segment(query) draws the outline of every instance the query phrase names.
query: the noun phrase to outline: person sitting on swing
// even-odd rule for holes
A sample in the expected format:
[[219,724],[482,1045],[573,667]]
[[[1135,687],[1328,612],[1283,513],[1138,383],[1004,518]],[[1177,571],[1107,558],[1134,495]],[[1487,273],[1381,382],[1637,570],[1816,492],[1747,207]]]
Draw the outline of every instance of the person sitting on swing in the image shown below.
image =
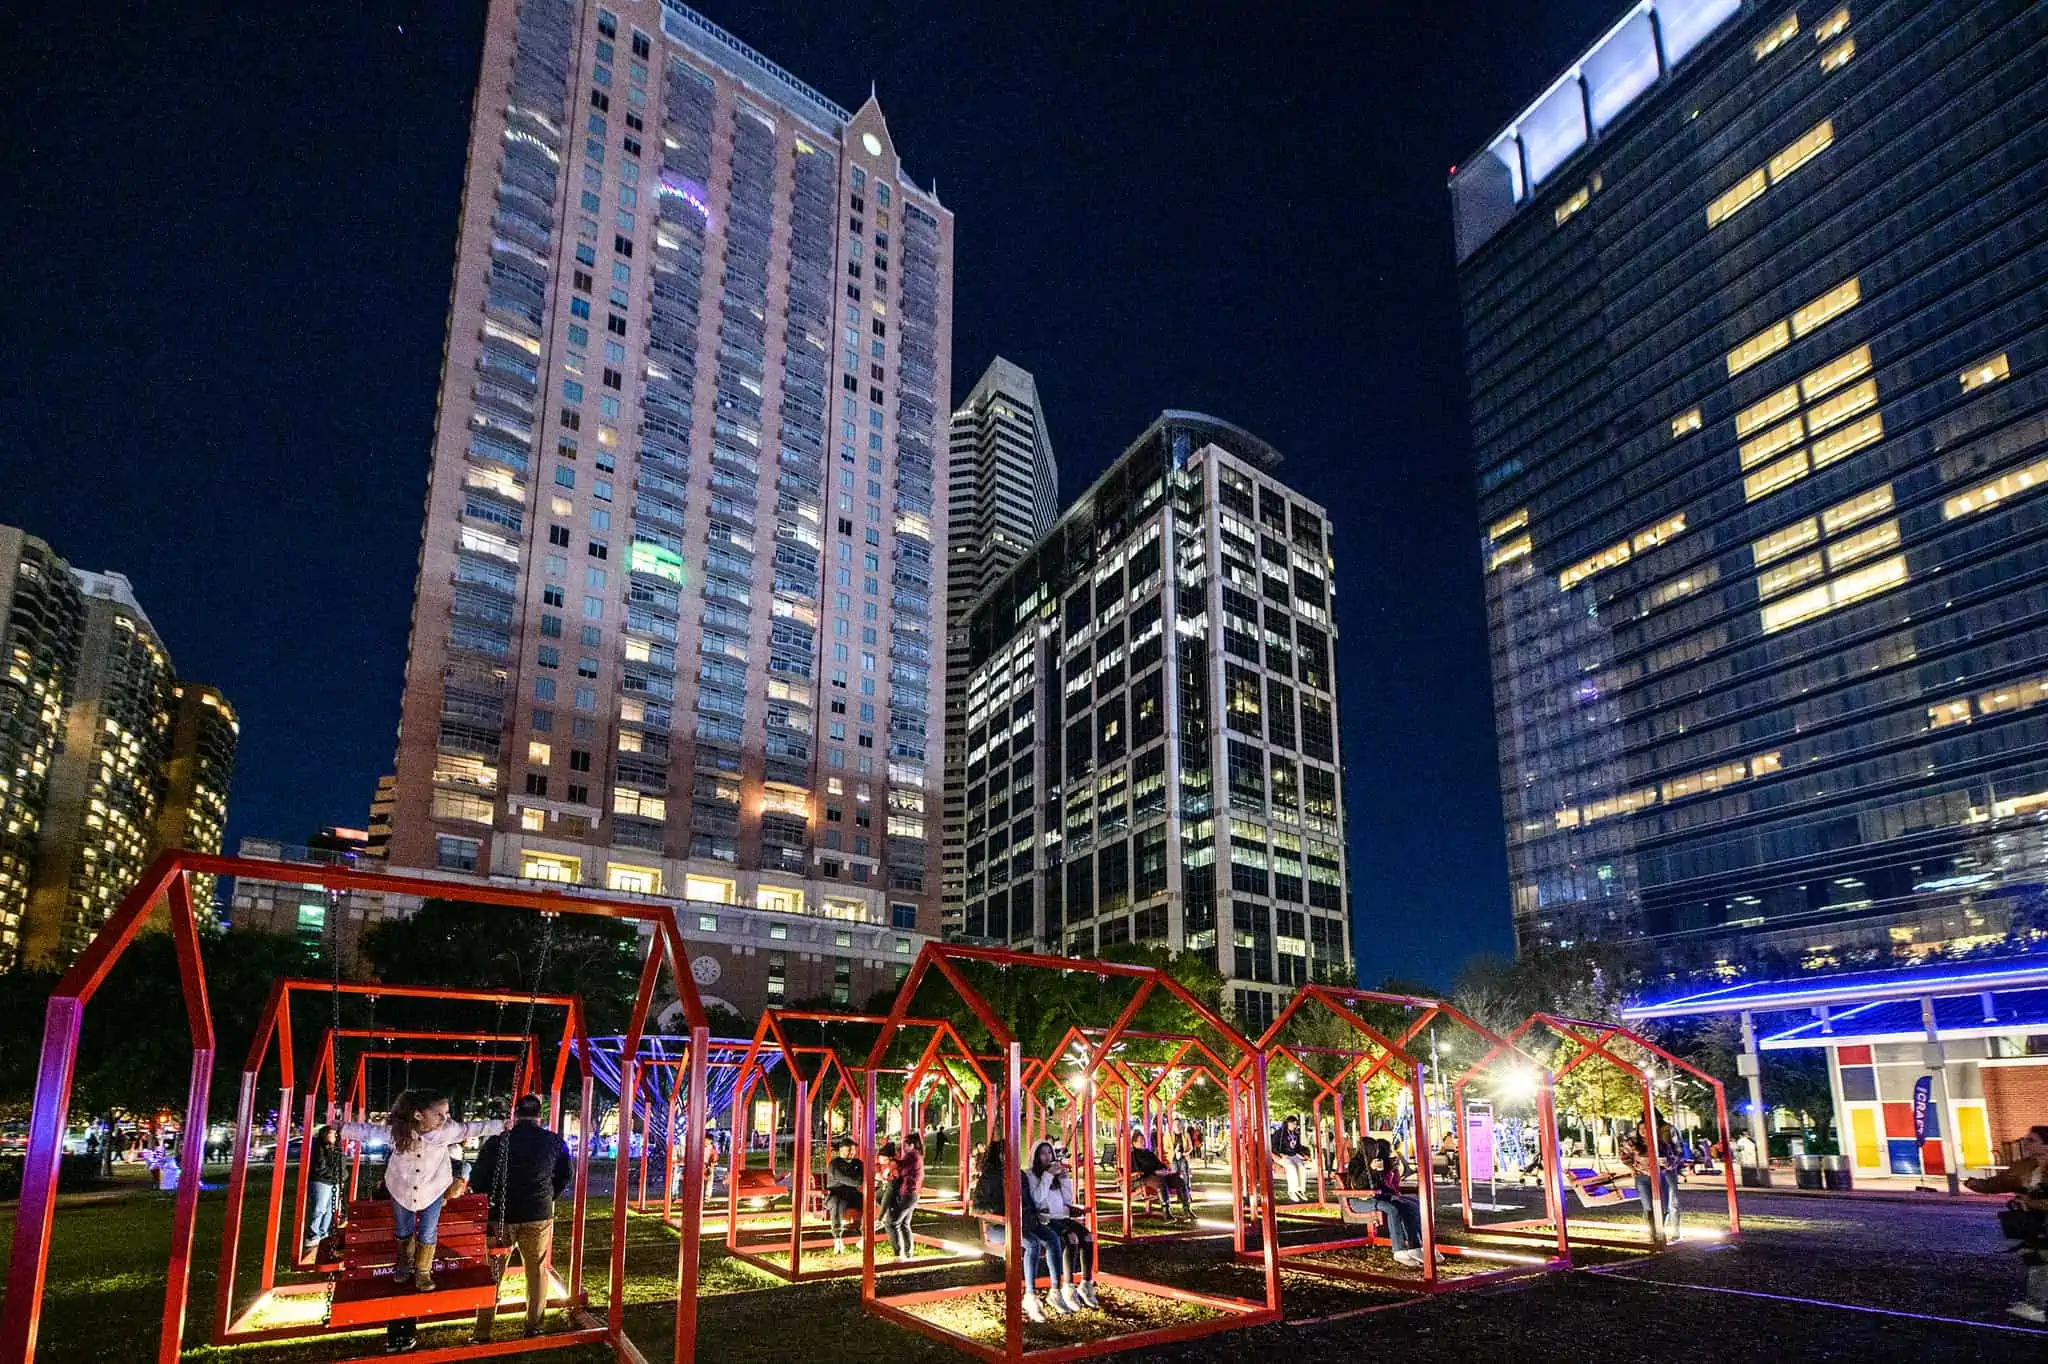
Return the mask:
[[[1101,1307],[1094,1280],[1094,1237],[1080,1216],[1087,1210],[1073,1201],[1074,1193],[1065,1159],[1049,1141],[1040,1141],[1034,1149],[1023,1192],[1033,1201],[1038,1219],[1055,1234],[1055,1244],[1064,1254],[1054,1264],[1054,1289],[1049,1296],[1055,1304],[1069,1312]],[[1069,1281],[1078,1273],[1083,1279],[1077,1290]]]
[[[529,1338],[540,1334],[551,1276],[551,1253],[555,1201],[569,1185],[573,1172],[569,1154],[560,1137],[541,1124],[546,1105],[539,1094],[528,1094],[517,1101],[512,1129],[485,1141],[475,1166],[476,1183],[491,1197],[489,1219],[492,1245],[512,1245],[520,1255],[525,1277],[525,1333]],[[478,1310],[472,1338],[479,1344],[490,1340],[496,1304]]]
[[842,1133],[833,1143],[834,1154],[828,1162],[825,1173],[825,1204],[829,1217],[835,1255],[844,1253],[844,1230],[849,1219],[857,1229],[865,1226],[864,1211],[867,1183],[864,1164],[858,1156],[853,1138]]
[[1192,1219],[1192,1209],[1188,1187],[1175,1171],[1149,1146],[1134,1146],[1131,1152],[1132,1176],[1148,1199],[1156,1195],[1163,1216],[1171,1217],[1171,1198],[1178,1192],[1185,1215]]

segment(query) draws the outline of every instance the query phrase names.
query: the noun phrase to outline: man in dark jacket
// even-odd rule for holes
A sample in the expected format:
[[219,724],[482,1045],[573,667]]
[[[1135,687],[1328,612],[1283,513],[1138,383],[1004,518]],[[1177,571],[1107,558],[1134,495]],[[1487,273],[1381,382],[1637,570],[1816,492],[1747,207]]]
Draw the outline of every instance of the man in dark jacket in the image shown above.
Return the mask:
[[[526,1095],[517,1101],[512,1128],[485,1141],[474,1170],[471,1188],[490,1195],[490,1223],[503,1225],[525,1268],[525,1335],[539,1335],[551,1276],[551,1249],[555,1202],[573,1177],[569,1154],[561,1138],[541,1124],[545,1104],[539,1095]],[[490,1338],[496,1308],[487,1306],[477,1312],[473,1339],[482,1344]]]
[[828,1162],[825,1174],[825,1203],[829,1215],[835,1256],[844,1253],[844,1226],[850,1220],[857,1228],[865,1225],[864,1209],[868,1183],[864,1164],[858,1157],[854,1141],[850,1136],[842,1134],[833,1142],[833,1155]]

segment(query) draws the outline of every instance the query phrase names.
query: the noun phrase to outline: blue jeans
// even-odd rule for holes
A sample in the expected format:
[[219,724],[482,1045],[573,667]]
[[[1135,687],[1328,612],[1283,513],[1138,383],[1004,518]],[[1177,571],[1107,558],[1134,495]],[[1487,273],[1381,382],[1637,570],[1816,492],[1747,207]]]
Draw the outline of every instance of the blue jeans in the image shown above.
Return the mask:
[[1411,1197],[1377,1194],[1369,1200],[1370,1206],[1382,1213],[1391,1247],[1396,1252],[1421,1247],[1419,1203]]
[[395,1236],[401,1240],[412,1239],[428,1245],[436,1244],[439,1219],[443,1204],[443,1198],[437,1198],[432,1204],[417,1213],[394,1201]]
[[324,1240],[331,1232],[333,1227],[333,1216],[338,1196],[338,1185],[314,1180],[310,1185],[308,1221],[305,1239],[308,1243]]
[[1662,1237],[1668,1229],[1675,1230],[1674,1180],[1638,1173],[1634,1177],[1634,1183],[1647,1225],[1654,1237]]
[[1045,1262],[1045,1271],[1055,1289],[1066,1279],[1064,1260],[1064,1245],[1061,1237],[1049,1227],[1041,1226],[1024,1232],[1021,1250],[1023,1259],[1023,1282],[1028,1292],[1035,1284],[1038,1272],[1036,1262],[1041,1256]]

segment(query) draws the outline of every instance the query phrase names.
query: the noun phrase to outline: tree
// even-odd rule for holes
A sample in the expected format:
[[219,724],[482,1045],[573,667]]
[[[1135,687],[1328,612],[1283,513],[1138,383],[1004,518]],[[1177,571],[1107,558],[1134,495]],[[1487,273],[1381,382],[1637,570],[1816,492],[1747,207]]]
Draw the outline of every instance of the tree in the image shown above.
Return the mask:
[[[85,1014],[72,1090],[72,1112],[97,1114],[119,1109],[147,1115],[164,1108],[181,1114],[188,1096],[192,1047],[174,941],[168,932],[154,929],[141,932],[117,961]],[[273,981],[303,968],[303,951],[292,936],[248,931],[225,932],[202,923],[198,940],[216,1041],[209,1107],[214,1114],[234,1111],[241,1069]],[[32,1097],[40,1055],[45,1001],[60,979],[55,973],[22,972],[0,977],[0,1108],[24,1114]]]
[[[527,993],[534,991],[546,925],[545,917],[531,910],[430,899],[413,916],[374,923],[365,935],[363,953],[378,981]],[[539,979],[539,994],[580,994],[592,1035],[622,1034],[629,1022],[643,957],[639,931],[634,923],[593,915],[565,913],[556,916],[545,974]],[[471,1004],[391,1000],[379,1015],[404,1026],[477,1028],[477,1006]],[[662,1001],[658,996],[652,1015],[658,1015]]]

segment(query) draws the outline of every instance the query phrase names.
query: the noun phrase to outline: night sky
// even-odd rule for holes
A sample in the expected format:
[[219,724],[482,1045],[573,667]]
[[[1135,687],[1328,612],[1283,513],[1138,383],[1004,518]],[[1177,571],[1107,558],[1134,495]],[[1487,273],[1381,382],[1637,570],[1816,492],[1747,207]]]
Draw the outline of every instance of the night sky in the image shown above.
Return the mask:
[[[1281,477],[1333,510],[1342,724],[1361,975],[1447,982],[1466,955],[1511,944],[1445,173],[1541,91],[1624,8],[1622,1],[1215,6],[1211,18],[1169,5],[704,2],[708,16],[842,104],[857,108],[873,80],[908,171],[957,213],[954,390],[960,396],[997,351],[1036,372],[1067,496],[1082,490],[1163,407],[1202,409],[1258,432],[1286,455]],[[391,762],[470,108],[485,8],[481,0],[294,2],[256,7],[190,4],[14,11],[1,20],[0,257],[0,519],[42,536],[77,566],[126,572],[184,675],[223,687],[243,718],[229,832],[299,840],[321,824],[361,824],[375,780]],[[650,28],[655,0],[616,4]]]

